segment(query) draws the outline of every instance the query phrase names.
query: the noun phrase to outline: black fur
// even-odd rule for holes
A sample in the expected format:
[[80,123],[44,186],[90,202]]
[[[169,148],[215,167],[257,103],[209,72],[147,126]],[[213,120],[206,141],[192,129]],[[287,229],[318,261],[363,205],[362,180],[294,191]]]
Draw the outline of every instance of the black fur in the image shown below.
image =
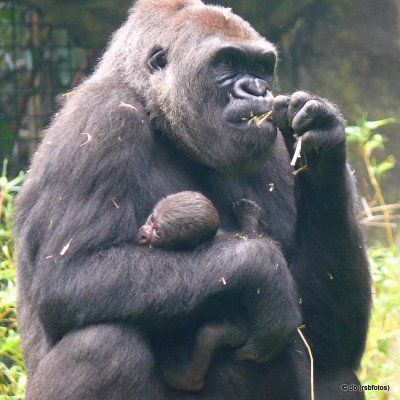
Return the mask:
[[[272,98],[275,46],[259,36],[248,24],[224,8],[205,6],[198,0],[138,0],[127,21],[115,35],[95,73],[72,94],[47,131],[18,199],[15,222],[18,248],[18,313],[23,351],[28,372],[27,400],[172,399],[303,399],[309,397],[309,360],[295,329],[303,322],[304,332],[313,349],[316,373],[316,394],[318,399],[362,399],[359,393],[340,391],[341,384],[356,382],[355,372],[364,348],[370,305],[370,281],[362,236],[357,222],[354,183],[346,164],[343,122],[338,111],[327,101],[303,92]],[[191,251],[171,251],[141,247],[136,241],[137,231],[160,198],[185,190],[200,191],[216,205],[224,235]],[[201,392],[172,391],[165,383],[161,370],[168,357],[191,351],[197,334],[208,323],[246,321],[247,342],[238,350],[223,349],[213,358]],[[244,197],[261,205],[261,229],[265,237],[237,240],[232,233],[239,229],[231,205]],[[294,179],[290,164],[293,132],[302,135],[308,168]],[[274,109],[274,123],[265,120],[260,126],[241,120]]]

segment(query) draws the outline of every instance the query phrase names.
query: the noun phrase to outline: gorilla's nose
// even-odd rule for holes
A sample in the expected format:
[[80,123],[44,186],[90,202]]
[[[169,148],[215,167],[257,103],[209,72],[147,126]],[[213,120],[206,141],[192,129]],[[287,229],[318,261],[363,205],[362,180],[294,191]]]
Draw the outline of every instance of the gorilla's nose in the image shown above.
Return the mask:
[[268,87],[267,83],[261,79],[248,77],[244,77],[237,80],[234,84],[232,90],[232,94],[235,98],[242,99],[250,98],[255,97],[263,97],[267,94]]
[[138,239],[140,244],[145,244],[149,243],[151,236],[151,230],[149,230],[148,225],[144,225],[140,227],[138,234]]

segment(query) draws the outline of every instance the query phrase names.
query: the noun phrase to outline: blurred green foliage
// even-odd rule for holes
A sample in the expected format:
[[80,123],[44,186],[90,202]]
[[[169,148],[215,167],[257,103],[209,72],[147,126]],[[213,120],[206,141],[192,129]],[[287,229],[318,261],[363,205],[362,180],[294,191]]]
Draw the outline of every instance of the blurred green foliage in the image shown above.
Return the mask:
[[[389,155],[382,159],[376,158],[376,150],[385,150],[385,139],[383,135],[375,131],[397,121],[393,118],[389,118],[376,121],[368,121],[364,114],[358,126],[347,126],[346,129],[348,143],[357,145],[358,156],[362,159],[363,166],[357,170],[357,177],[362,179],[364,183],[362,190],[363,194],[364,217],[362,221],[365,225],[385,228],[388,247],[394,247],[395,239],[393,229],[397,227],[395,221],[400,217],[397,215],[393,216],[392,211],[400,210],[400,204],[391,205],[387,205],[384,196],[381,186],[381,178],[389,171],[395,167],[396,161],[394,155]],[[374,215],[377,211],[379,213]]]
[[374,303],[366,350],[359,375],[362,384],[390,386],[390,391],[366,391],[366,400],[396,400],[400,399],[400,306],[400,253],[396,250],[395,245],[393,230],[398,227],[400,204],[386,204],[381,186],[382,177],[395,166],[396,162],[394,155],[386,156],[384,151],[386,139],[378,130],[388,125],[396,122],[394,118],[389,118],[376,121],[368,121],[364,114],[358,125],[346,127],[347,138],[350,145],[355,145],[362,162],[356,170],[356,177],[365,182],[363,189],[363,209],[362,222],[367,226],[385,228],[387,242],[386,246],[370,246],[368,252],[373,282],[372,290]]
[[390,391],[366,391],[366,400],[400,400],[400,394],[400,300],[400,254],[387,248],[374,246],[368,250],[373,280],[373,290],[374,304],[366,350],[359,375],[362,384],[379,385],[390,385]]
[[14,198],[19,189],[23,179],[23,174],[12,180],[7,180],[6,173],[7,162],[5,160],[3,164],[2,174],[0,178],[0,400],[16,399],[23,399],[26,380],[23,361],[19,346],[20,343],[16,320],[15,306],[16,302],[15,293],[15,267],[14,263],[15,255],[14,238],[13,238],[11,226]]

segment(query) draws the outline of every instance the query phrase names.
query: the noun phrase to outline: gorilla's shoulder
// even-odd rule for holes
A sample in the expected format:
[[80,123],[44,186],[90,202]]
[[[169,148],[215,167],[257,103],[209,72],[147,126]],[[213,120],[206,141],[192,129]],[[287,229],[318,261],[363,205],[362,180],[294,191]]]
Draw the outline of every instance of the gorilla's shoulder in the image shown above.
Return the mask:
[[73,148],[80,153],[84,150],[88,151],[106,147],[113,147],[139,139],[141,147],[144,140],[151,140],[152,132],[148,115],[135,92],[130,88],[118,82],[112,78],[106,77],[101,79],[91,79],[83,83],[75,89],[65,95],[65,103],[62,109],[54,116],[53,120],[45,134],[44,143],[48,146],[62,148],[67,146],[70,153]]
[[[122,174],[127,175],[124,171],[133,163],[145,164],[148,159],[153,148],[153,139],[154,133],[147,114],[134,92],[127,87],[110,80],[88,80],[66,95],[65,105],[55,117],[45,133],[43,141],[34,157],[29,174],[30,185],[25,190],[30,192],[36,188],[39,192],[47,187],[53,190],[63,191],[64,183],[73,181],[75,187],[84,187],[91,192],[98,182],[106,182],[112,187],[114,181],[124,181],[118,176]],[[108,178],[113,175],[113,179]]]
[[95,122],[98,124],[106,123],[120,118],[124,120],[142,120],[147,118],[147,115],[138,96],[133,89],[110,77],[104,77],[100,79],[91,79],[83,83],[74,90],[66,94],[66,103],[60,115],[64,114],[71,122],[71,116],[85,120],[89,123]]

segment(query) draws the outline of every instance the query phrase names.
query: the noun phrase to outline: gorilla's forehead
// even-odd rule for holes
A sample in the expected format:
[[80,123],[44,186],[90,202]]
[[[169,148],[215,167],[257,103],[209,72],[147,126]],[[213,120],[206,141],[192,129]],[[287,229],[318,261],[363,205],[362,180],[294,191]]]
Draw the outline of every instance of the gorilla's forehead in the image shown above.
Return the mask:
[[185,15],[184,20],[188,23],[193,24],[200,34],[208,37],[204,44],[210,41],[214,42],[219,41],[218,47],[223,47],[232,43],[238,43],[244,50],[246,47],[253,52],[263,53],[268,52],[276,52],[275,46],[264,38],[245,20],[233,13],[231,9],[215,6],[203,6],[189,7],[181,14]]
[[206,31],[209,35],[223,35],[232,39],[245,40],[256,40],[260,38],[260,36],[248,23],[238,16],[233,13],[230,9],[214,6],[200,6],[196,7],[190,7],[182,14],[186,14],[183,19],[191,21],[195,24],[202,30]]

